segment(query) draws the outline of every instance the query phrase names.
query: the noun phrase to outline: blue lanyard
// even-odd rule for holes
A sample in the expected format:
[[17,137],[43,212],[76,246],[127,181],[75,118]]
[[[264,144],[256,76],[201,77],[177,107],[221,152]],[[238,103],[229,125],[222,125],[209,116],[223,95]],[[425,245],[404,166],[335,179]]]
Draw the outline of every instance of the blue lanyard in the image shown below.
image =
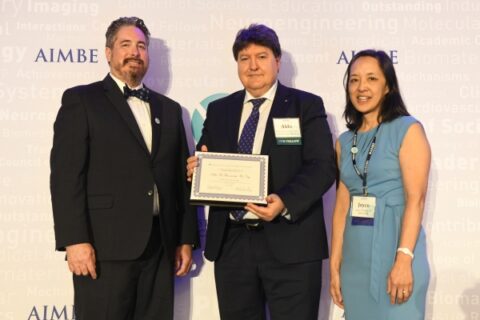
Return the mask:
[[368,195],[367,179],[369,162],[375,148],[377,135],[379,129],[382,124],[379,124],[372,139],[369,147],[367,156],[364,167],[363,174],[359,169],[356,162],[356,155],[359,151],[357,145],[357,138],[358,128],[354,133],[352,145],[351,149],[352,159],[353,166],[356,173],[362,180],[362,187],[364,196]]

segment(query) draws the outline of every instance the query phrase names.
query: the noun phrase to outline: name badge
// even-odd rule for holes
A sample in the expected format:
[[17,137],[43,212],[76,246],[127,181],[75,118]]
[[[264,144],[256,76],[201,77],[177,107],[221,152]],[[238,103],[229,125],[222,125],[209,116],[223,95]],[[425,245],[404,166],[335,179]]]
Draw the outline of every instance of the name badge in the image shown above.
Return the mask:
[[274,129],[275,133],[276,140],[278,145],[302,145],[302,139],[300,127],[300,123],[299,118],[273,118]]
[[357,196],[352,196],[351,207],[352,225],[373,225],[374,223],[375,212],[376,202],[376,198],[373,196],[363,196],[355,195]]

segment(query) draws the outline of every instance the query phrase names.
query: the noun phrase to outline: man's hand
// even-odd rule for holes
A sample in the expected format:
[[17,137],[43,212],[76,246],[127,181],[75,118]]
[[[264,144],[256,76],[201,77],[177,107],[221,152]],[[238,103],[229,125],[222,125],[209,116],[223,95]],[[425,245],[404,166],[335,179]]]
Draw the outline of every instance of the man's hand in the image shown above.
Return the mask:
[[[195,169],[198,165],[198,157],[196,156],[192,156],[187,159],[187,165],[186,167],[187,171],[186,173],[187,177],[187,181],[192,181],[192,177]],[[207,146],[203,145],[201,147],[201,151],[204,152],[208,152],[208,150]]]
[[281,213],[285,207],[285,206],[281,198],[276,194],[271,194],[266,197],[267,205],[266,207],[256,205],[252,203],[247,203],[244,209],[253,213],[263,220],[267,221],[271,221]]
[[82,243],[71,245],[66,247],[67,259],[68,265],[71,272],[78,276],[86,276],[90,275],[93,279],[97,279],[96,268],[96,264],[95,251],[90,243]]
[[177,247],[175,257],[175,265],[176,275],[179,276],[185,276],[189,271],[191,267],[192,263],[192,246],[188,244],[184,244]]

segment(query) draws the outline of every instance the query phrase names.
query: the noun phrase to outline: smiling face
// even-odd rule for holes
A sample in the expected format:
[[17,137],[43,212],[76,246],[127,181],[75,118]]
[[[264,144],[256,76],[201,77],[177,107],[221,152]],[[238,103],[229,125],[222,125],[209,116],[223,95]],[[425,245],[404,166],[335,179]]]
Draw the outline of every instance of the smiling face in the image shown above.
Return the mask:
[[149,61],[147,42],[145,36],[141,30],[134,26],[124,26],[119,29],[114,40],[112,48],[106,47],[106,58],[109,63],[111,72],[114,76],[127,83],[131,87],[137,87],[141,82],[148,69]]
[[253,44],[251,44],[238,53],[237,59],[238,73],[240,80],[247,91],[255,97],[259,97],[268,91],[276,81],[279,70],[280,62],[280,58],[276,58],[270,48],[264,46]]
[[348,82],[348,89],[349,97],[356,110],[363,114],[364,118],[366,116],[378,118],[385,95],[389,92],[385,77],[381,69],[377,60],[373,57],[365,56],[357,59],[351,67]]

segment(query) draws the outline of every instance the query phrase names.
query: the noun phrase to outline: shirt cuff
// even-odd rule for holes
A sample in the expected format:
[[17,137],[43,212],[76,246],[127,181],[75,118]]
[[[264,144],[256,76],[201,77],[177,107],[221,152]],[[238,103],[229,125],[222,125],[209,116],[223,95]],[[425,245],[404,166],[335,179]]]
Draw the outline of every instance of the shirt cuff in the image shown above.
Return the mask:
[[284,208],[280,214],[283,217],[288,220],[291,220],[291,216],[290,213],[289,213],[287,208]]

